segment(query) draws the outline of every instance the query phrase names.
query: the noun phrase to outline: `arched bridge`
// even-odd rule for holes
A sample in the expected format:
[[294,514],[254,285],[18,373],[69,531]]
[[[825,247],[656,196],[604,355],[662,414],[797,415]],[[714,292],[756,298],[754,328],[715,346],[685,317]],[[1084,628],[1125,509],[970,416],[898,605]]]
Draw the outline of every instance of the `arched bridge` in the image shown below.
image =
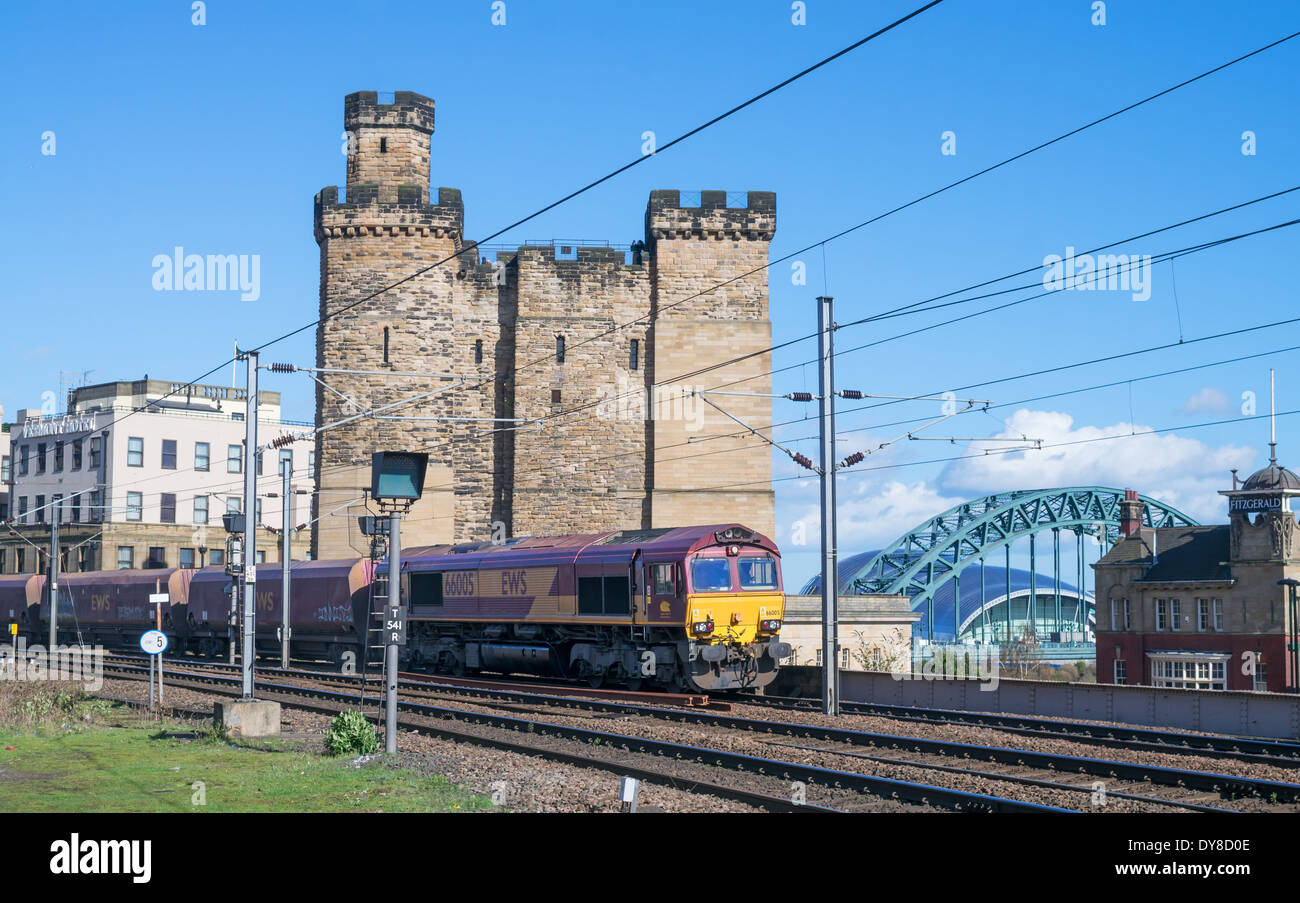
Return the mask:
[[[1106,549],[1118,538],[1124,490],[1095,486],[1001,492],[958,505],[917,526],[881,550],[842,559],[838,574],[841,594],[885,593],[909,595],[913,609],[925,612],[918,629],[931,640],[937,631],[955,637],[1005,638],[1018,632],[1016,625],[1034,624],[1036,632],[1087,633],[1091,602],[1086,591],[1084,536],[1092,536]],[[1142,525],[1156,527],[1195,525],[1197,521],[1158,500],[1140,495]],[[1061,533],[1073,534],[1078,570],[1076,586],[1061,583]],[[1038,572],[1037,534],[1051,530],[1053,558],[1050,582],[1045,585]],[[1029,549],[1029,572],[1011,568],[1011,547],[1027,538]],[[1006,564],[997,570],[991,588],[987,579],[986,560],[1001,549]],[[804,587],[805,594],[819,592],[821,579],[815,578]],[[1050,610],[1043,616],[1044,595],[1051,595]],[[1022,604],[1022,616],[1014,617],[1013,608]],[[989,598],[988,589],[1004,593]],[[978,593],[970,585],[978,579]]]

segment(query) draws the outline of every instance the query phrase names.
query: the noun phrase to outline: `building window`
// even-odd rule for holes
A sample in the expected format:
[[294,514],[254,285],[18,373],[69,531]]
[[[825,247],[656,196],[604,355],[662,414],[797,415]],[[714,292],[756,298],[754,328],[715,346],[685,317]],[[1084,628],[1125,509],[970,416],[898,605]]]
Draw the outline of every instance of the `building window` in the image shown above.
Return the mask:
[[117,549],[117,569],[133,569],[133,546],[119,546]]
[[97,470],[101,467],[102,443],[102,437],[92,437],[90,444],[90,468]]
[[553,405],[557,405],[561,403],[562,394],[560,389],[553,389],[551,392],[551,402]]
[[1212,599],[1213,630],[1217,632],[1224,630],[1223,607],[1223,601],[1220,599]]
[[142,520],[142,493],[138,492],[127,492],[127,504],[126,521],[138,522]]
[[315,478],[316,464],[316,455],[315,451],[310,451],[308,454],[308,477]]
[[1257,659],[1255,666],[1255,672],[1253,676],[1252,689],[1256,691],[1268,691],[1267,672],[1266,665]]
[[242,505],[242,500],[238,497],[226,497],[226,514],[237,514],[241,513]]
[[1167,601],[1163,599],[1155,599],[1155,631],[1163,631],[1167,629]]
[[256,553],[256,564],[264,564],[266,554],[265,550],[258,549]]
[[193,524],[207,524],[209,515],[209,497],[205,495],[200,496],[195,496],[193,502]]
[[630,369],[634,371],[639,369],[639,340],[632,338],[630,345]]
[[224,549],[213,548],[209,550],[208,557],[208,561],[210,565],[219,566],[223,566],[225,562],[224,555]]
[[7,550],[0,549],[0,575],[5,573],[6,558],[6,554]]
[[820,646],[816,649],[815,660],[816,666],[821,667],[823,660],[823,650]]
[[26,573],[26,549],[19,547],[16,554],[17,562],[16,573]]
[[1182,629],[1181,608],[1181,601],[1173,598],[1170,602],[1170,629],[1173,631],[1178,631]]
[[62,441],[56,441],[54,449],[54,465],[53,472],[58,473],[63,472],[64,466],[64,457],[65,443]]
[[242,458],[243,450],[241,445],[228,445],[227,468],[229,473],[242,473]]
[[1154,686],[1170,688],[1222,690],[1226,689],[1226,655],[1209,655],[1187,654],[1178,656],[1152,656],[1152,681]]
[[176,469],[177,463],[177,445],[176,440],[170,440],[164,439],[161,444],[162,450],[161,465],[163,469]]
[[1210,609],[1209,600],[1201,598],[1196,600],[1197,608],[1197,631],[1204,632],[1210,629]]
[[292,475],[293,467],[293,454],[291,449],[281,449],[279,453],[279,473],[282,477],[286,473]]
[[479,339],[475,343],[474,360],[475,364],[481,364],[483,360],[483,340]]
[[176,523],[176,495],[172,493],[162,493],[160,504],[161,509],[160,518],[162,523]]
[[100,490],[95,490],[91,492],[90,501],[90,510],[88,513],[88,520],[91,522],[99,522],[103,520],[103,511]]
[[28,499],[25,495],[18,499],[19,504],[18,509],[18,521],[21,525],[27,523],[28,503]]
[[556,336],[556,363],[561,365],[565,363],[566,355],[566,342],[564,336]]
[[150,547],[148,559],[146,562],[146,567],[151,569],[166,568],[166,562],[165,549],[162,547]]
[[1122,629],[1126,631],[1131,630],[1131,604],[1129,599],[1126,598],[1121,601],[1122,609]]
[[851,650],[847,648],[842,648],[840,651],[840,670],[849,670],[851,663]]
[[1114,684],[1123,685],[1127,683],[1127,668],[1126,661],[1121,659],[1114,660]]
[[178,566],[182,569],[195,569],[195,550],[192,548],[179,548]]
[[20,449],[20,456],[19,465],[20,475],[26,476],[29,472],[29,459],[30,445],[23,445]]
[[203,442],[196,442],[195,447],[195,463],[194,470],[201,472],[208,472],[210,469],[210,447],[209,443]]
[[70,502],[71,504],[71,517],[70,521],[73,523],[81,523],[81,493],[76,493],[72,495]]
[[74,471],[80,471],[83,463],[83,439],[75,439],[72,444],[72,465],[71,469]]
[[11,457],[5,454],[0,462],[0,482],[7,483],[11,481],[12,477]]
[[35,498],[35,523],[42,524],[46,523],[46,497],[39,493]]
[[261,497],[257,497],[255,500],[254,525],[260,525],[262,522],[262,501]]
[[59,494],[53,496],[51,502],[51,521],[62,524],[66,522],[63,516],[63,495]]
[[46,443],[38,443],[37,448],[37,474],[44,474],[46,471]]
[[129,467],[142,467],[144,463],[144,442],[143,438],[137,437],[129,437],[128,442],[128,458],[127,462]]

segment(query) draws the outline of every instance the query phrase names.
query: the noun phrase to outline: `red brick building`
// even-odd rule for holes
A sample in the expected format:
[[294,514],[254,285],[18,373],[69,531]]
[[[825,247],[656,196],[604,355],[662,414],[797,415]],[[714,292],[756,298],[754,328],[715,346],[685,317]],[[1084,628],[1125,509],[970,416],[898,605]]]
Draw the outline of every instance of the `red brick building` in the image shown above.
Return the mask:
[[1290,501],[1300,495],[1300,477],[1277,465],[1274,453],[1269,464],[1240,484],[1233,470],[1233,489],[1220,492],[1228,499],[1229,524],[1205,526],[1156,528],[1142,526],[1142,504],[1132,492],[1123,504],[1121,538],[1095,566],[1098,681],[1182,688],[1285,691],[1296,687],[1286,646],[1292,630],[1288,588],[1277,583],[1283,578],[1300,578],[1300,551],[1294,542],[1299,528]]

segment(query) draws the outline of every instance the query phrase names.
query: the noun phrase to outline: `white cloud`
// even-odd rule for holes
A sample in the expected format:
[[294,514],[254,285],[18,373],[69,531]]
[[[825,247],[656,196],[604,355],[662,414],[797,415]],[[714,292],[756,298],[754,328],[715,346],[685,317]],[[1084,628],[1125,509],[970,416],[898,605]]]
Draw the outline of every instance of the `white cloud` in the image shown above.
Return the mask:
[[1191,414],[1196,413],[1226,413],[1229,409],[1229,403],[1226,393],[1216,387],[1205,387],[1189,397],[1182,407],[1183,412]]
[[[1121,423],[1102,427],[1086,426],[1074,427],[1073,418],[1066,413],[1020,409],[1005,421],[1000,438],[1028,437],[1043,440],[1044,449],[983,456],[949,463],[938,481],[945,493],[972,497],[1013,489],[1095,485],[1134,489],[1165,502],[1208,524],[1224,520],[1225,504],[1217,490],[1228,488],[1230,467],[1247,467],[1257,454],[1248,447],[1229,445],[1215,447],[1174,433],[1142,434],[1151,427]],[[986,447],[972,442],[967,453]],[[1101,442],[1105,437],[1123,437]]]

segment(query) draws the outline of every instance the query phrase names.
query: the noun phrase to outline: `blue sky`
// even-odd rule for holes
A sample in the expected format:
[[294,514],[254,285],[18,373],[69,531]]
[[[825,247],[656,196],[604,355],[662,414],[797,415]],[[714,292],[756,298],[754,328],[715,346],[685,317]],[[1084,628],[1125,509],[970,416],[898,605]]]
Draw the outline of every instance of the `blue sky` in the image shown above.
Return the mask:
[[[1,398],[7,417],[59,386],[59,372],[92,370],[91,380],[151,376],[190,380],[229,356],[235,342],[254,346],[315,318],[319,259],[311,228],[313,193],[343,180],[342,95],[355,90],[414,90],[437,99],[431,181],[464,191],[468,235],[483,235],[639,154],[643,130],[654,130],[662,143],[920,4],[807,0],[807,25],[793,26],[789,1],[629,4],[507,0],[505,26],[492,26],[490,2],[265,4],[212,0],[197,27],[188,2],[6,6],[0,17],[0,73],[8,91],[0,158],[8,179]],[[501,239],[592,238],[626,243],[639,238],[651,188],[771,190],[779,195],[775,258],[1299,29],[1300,4],[1112,0],[1099,27],[1086,0],[950,1],[681,145]],[[1044,256],[1106,243],[1300,183],[1300,38],[827,246],[806,256],[809,285],[792,285],[789,263],[771,270],[772,321],[778,342],[814,330],[816,294],[834,294],[842,322],[1042,263]],[[968,446],[908,441],[870,456],[870,470],[841,478],[841,540],[846,554],[877,544],[958,499],[1049,480],[1129,484],[1215,521],[1228,465],[1248,470],[1263,464],[1266,422],[1188,430],[1190,424],[1241,416],[1242,392],[1255,392],[1266,411],[1268,367],[1278,368],[1279,410],[1300,408],[1300,351],[1136,384],[955,418],[931,433],[966,438],[1032,432],[1052,442],[1155,427],[1175,432],[1015,457],[1015,466],[910,463],[965,451]],[[1148,301],[1120,293],[1068,292],[841,358],[840,384],[882,394],[925,393],[1173,340],[1189,338],[1280,319],[1296,309],[1294,228],[1186,258],[1176,263],[1177,311],[1169,263],[1156,265]],[[1002,402],[1300,344],[1300,330],[1289,326],[979,390],[977,396]],[[153,291],[151,260],[179,245],[198,253],[260,254],[262,297]],[[1299,193],[1119,249],[1152,254],[1295,218]],[[809,482],[778,483],[778,539],[786,544],[792,583],[812,572],[816,549],[790,545],[791,527],[809,517],[816,490]],[[934,402],[842,416],[843,430],[936,413]],[[933,315],[840,330],[842,349],[941,318]],[[312,419],[308,381],[280,377],[287,417]],[[313,356],[310,330],[267,356],[307,364]],[[816,386],[812,367],[777,375],[778,392]],[[816,347],[808,341],[776,354],[777,367],[811,360]],[[1284,464],[1300,420],[1278,420]],[[857,434],[865,447],[899,432],[884,426]],[[812,422],[777,432],[789,440],[815,433]],[[956,155],[941,154],[943,132],[956,133]],[[43,132],[55,132],[56,155],[42,155]],[[1256,133],[1256,154],[1241,153],[1245,130]],[[778,401],[778,420],[804,411]],[[777,475],[795,472],[778,456]]]

